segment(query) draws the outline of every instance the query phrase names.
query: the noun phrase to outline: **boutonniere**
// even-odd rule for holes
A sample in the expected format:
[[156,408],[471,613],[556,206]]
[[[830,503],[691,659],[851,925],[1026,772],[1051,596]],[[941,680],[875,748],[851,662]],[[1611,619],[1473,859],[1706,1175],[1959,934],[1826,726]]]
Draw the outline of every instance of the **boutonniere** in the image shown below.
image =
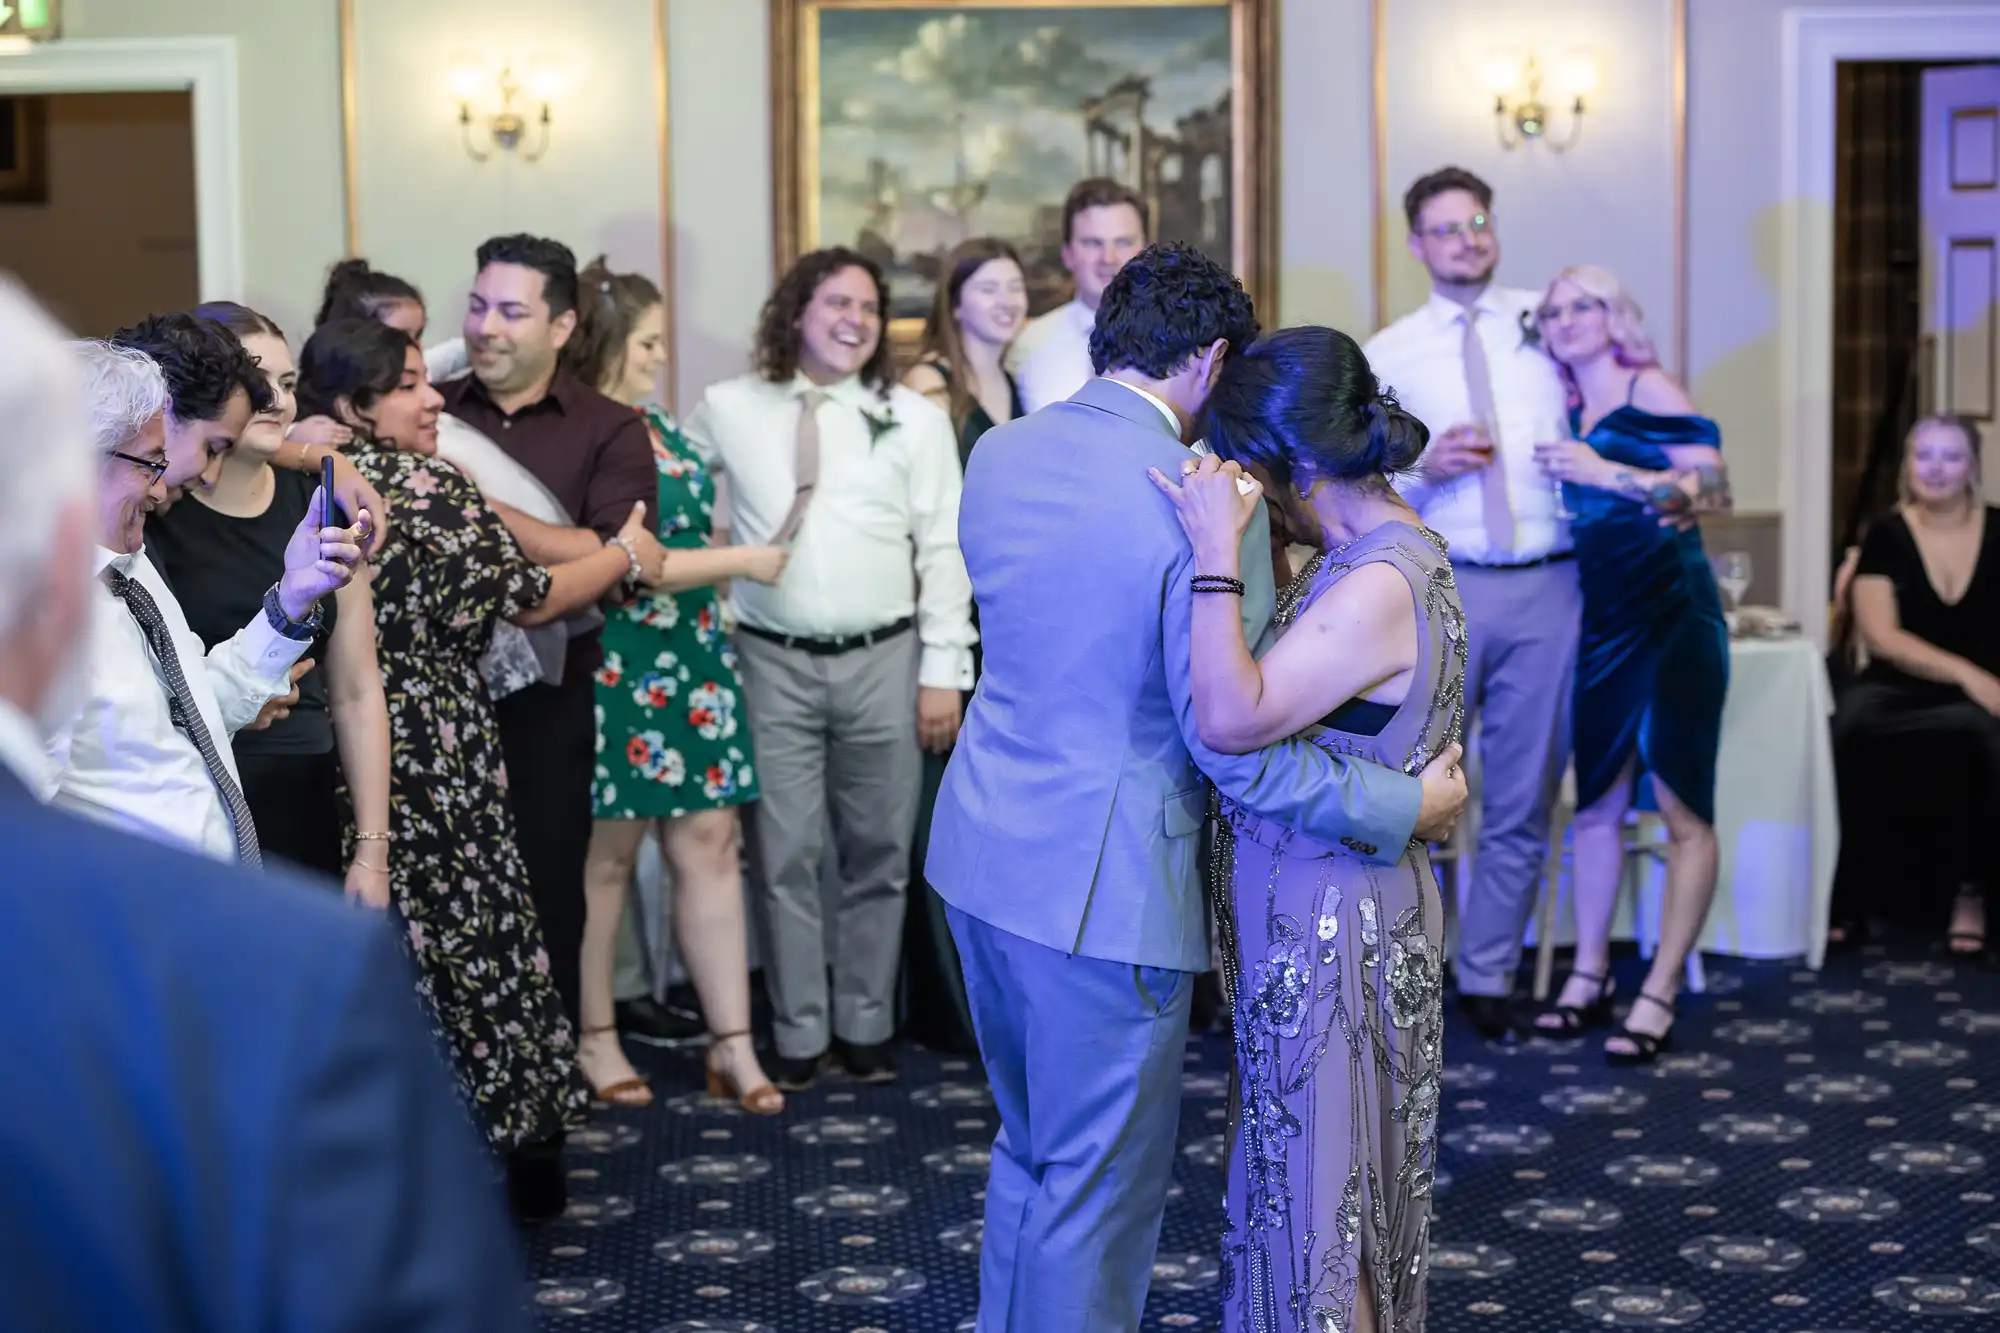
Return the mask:
[[1521,334],[1521,347],[1539,347],[1541,340],[1539,325],[1535,312],[1531,310],[1523,310],[1518,318]]
[[871,449],[885,435],[897,428],[899,424],[890,407],[885,404],[879,416],[863,408],[859,410],[869,428]]

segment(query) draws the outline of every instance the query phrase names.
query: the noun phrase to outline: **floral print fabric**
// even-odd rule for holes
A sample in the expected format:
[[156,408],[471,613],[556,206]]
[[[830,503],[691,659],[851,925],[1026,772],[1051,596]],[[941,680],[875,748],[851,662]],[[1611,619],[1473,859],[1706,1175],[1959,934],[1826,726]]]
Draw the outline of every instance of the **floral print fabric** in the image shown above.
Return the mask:
[[[724,636],[715,588],[703,587],[677,593],[641,596],[628,604],[605,606],[604,663],[597,675],[598,760],[593,794],[597,819],[654,819],[749,802],[758,796],[749,735],[742,718],[735,655]],[[644,409],[658,474],[656,535],[668,549],[706,547],[712,532],[713,478],[666,412],[649,407]]]
[[442,460],[370,446],[355,446],[349,456],[393,508],[389,540],[371,568],[380,660],[391,728],[391,894],[417,968],[419,988],[490,1143],[502,1150],[551,1136],[580,1121],[588,1093],[574,1062],[574,1038],[548,973],[548,958],[516,841],[497,726],[477,665],[498,620],[539,604],[549,591],[549,573],[528,560],[467,478]]

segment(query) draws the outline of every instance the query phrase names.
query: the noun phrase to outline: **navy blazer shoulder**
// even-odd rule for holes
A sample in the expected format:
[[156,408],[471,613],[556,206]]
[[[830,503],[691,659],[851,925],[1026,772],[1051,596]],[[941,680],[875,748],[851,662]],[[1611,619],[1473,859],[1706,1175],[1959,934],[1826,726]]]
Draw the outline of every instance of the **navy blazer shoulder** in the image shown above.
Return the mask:
[[0,1083],[0,1329],[523,1329],[521,1267],[501,1196],[416,1005],[411,974],[384,922],[322,889],[275,875],[255,875],[117,833],[40,806],[3,770],[0,777]]

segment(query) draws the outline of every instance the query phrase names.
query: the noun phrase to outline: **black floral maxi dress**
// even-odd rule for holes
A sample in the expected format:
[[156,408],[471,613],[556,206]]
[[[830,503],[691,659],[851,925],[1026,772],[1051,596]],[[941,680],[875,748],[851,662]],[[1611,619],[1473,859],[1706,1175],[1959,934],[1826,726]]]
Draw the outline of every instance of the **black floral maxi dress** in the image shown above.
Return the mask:
[[547,955],[507,799],[507,777],[491,703],[477,666],[498,620],[539,604],[549,594],[550,574],[528,559],[467,477],[442,459],[359,444],[348,455],[390,506],[390,537],[373,565],[372,589],[391,734],[391,896],[417,967],[420,988],[490,1145],[503,1151],[559,1133],[581,1119],[588,1092],[574,1061],[574,1037],[549,975]]

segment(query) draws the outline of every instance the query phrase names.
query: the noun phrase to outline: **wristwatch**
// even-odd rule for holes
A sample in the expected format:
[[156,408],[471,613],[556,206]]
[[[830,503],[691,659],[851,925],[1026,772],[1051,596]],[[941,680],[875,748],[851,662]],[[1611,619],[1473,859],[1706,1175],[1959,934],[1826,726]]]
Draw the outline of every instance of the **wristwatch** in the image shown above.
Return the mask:
[[279,597],[279,584],[272,584],[263,598],[264,615],[271,628],[287,639],[300,642],[309,642],[316,638],[322,630],[325,618],[323,608],[316,602],[308,618],[302,621],[294,621],[286,614]]

